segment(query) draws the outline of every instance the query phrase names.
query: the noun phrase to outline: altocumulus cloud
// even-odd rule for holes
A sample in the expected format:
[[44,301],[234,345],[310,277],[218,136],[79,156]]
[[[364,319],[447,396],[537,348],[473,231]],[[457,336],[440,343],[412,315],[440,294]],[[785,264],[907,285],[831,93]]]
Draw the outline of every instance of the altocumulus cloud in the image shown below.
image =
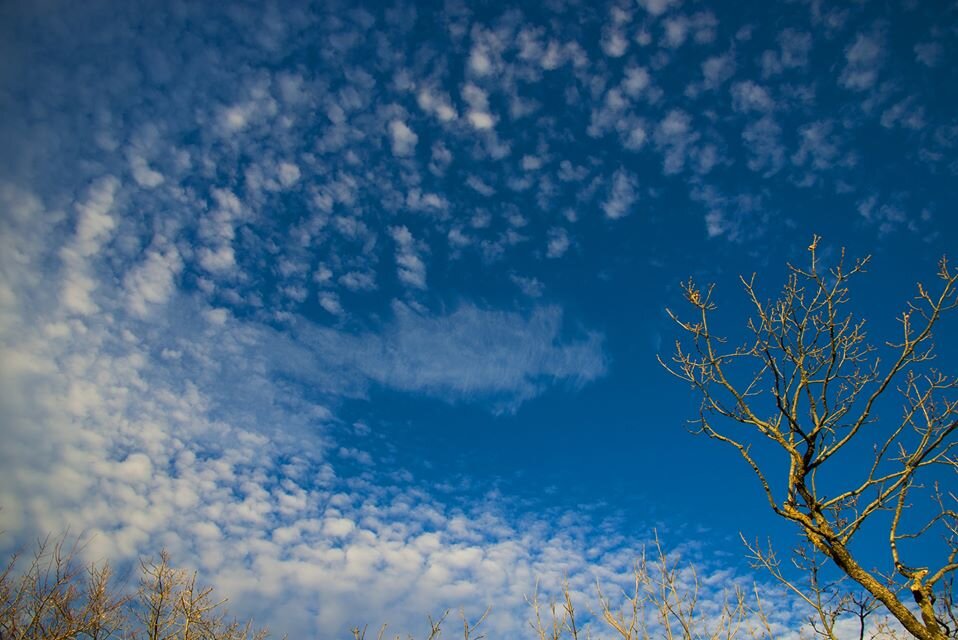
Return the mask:
[[[77,223],[62,226],[63,212],[48,208],[40,197],[7,184],[3,189],[2,284],[0,299],[0,401],[5,445],[0,456],[6,475],[0,494],[0,525],[19,541],[38,533],[70,529],[89,540],[84,552],[90,559],[126,562],[162,546],[218,584],[237,610],[280,625],[284,631],[338,634],[357,621],[387,617],[400,629],[414,630],[423,614],[463,603],[497,604],[491,627],[507,634],[523,616],[517,609],[537,576],[557,580],[575,572],[580,589],[587,590],[594,564],[611,583],[627,577],[631,541],[612,536],[599,557],[566,522],[559,534],[556,523],[545,517],[520,525],[521,515],[501,510],[502,499],[455,506],[417,489],[409,476],[369,468],[360,476],[348,470],[348,460],[375,467],[375,459],[359,448],[337,447],[324,429],[336,416],[314,398],[362,397],[373,383],[452,401],[481,401],[494,408],[511,409],[558,380],[578,386],[603,375],[606,366],[600,335],[588,332],[569,338],[558,306],[542,306],[524,313],[486,309],[465,301],[449,313],[433,313],[396,300],[387,319],[375,327],[350,332],[291,318],[284,328],[213,305],[201,293],[182,290],[184,257],[162,237],[154,240],[137,260],[123,261],[124,232],[118,224],[124,187],[113,178],[97,181],[68,208]],[[307,383],[313,391],[308,398],[287,380]],[[81,297],[73,289],[78,271],[85,275]],[[61,225],[64,234],[44,233]]]
[[398,301],[392,305],[394,318],[381,332],[352,335],[313,325],[304,325],[299,333],[304,344],[309,345],[319,360],[351,370],[366,379],[395,389],[421,392],[451,401],[472,398],[496,400],[501,408],[515,408],[517,403],[535,396],[547,385],[566,379],[574,386],[580,386],[603,375],[606,365],[601,336],[593,331],[574,339],[562,339],[562,311],[557,307],[538,307],[529,314],[483,309],[466,302],[448,314],[426,314]]
[[[361,450],[340,447],[338,459],[318,428],[334,419],[329,410],[285,388],[276,372],[321,382],[328,394],[358,393],[371,381],[405,390],[420,390],[449,399],[499,394],[513,402],[534,394],[543,380],[567,378],[580,385],[605,371],[599,338],[594,333],[563,342],[561,312],[546,306],[525,314],[485,310],[467,303],[448,314],[428,314],[396,301],[391,319],[377,332],[349,334],[300,323],[289,333],[240,318],[188,294],[150,296],[151,314],[129,304],[130,281],[106,276],[94,289],[100,314],[87,315],[60,298],[57,289],[26,296],[52,241],[12,217],[3,238],[2,406],[5,443],[0,459],[8,475],[0,492],[2,528],[22,534],[70,527],[89,541],[83,551],[92,561],[107,558],[123,563],[162,545],[230,596],[233,609],[295,635],[340,635],[357,622],[388,619],[396,632],[421,630],[423,615],[464,604],[468,615],[478,616],[487,604],[495,605],[488,629],[499,637],[519,634],[526,615],[522,596],[531,592],[537,578],[556,586],[566,577],[576,596],[588,598],[596,577],[609,587],[628,584],[635,549],[640,542],[582,514],[553,512],[532,516],[510,508],[508,499],[495,493],[467,501],[445,501],[419,488],[405,474],[375,468],[376,461]],[[7,204],[37,220],[56,216],[29,194],[7,192]],[[362,475],[338,468],[340,459],[353,459],[367,467]],[[705,575],[737,580],[716,565]],[[342,368],[342,375],[322,379],[317,371]],[[701,560],[694,544],[678,551]],[[142,265],[129,265],[131,274],[141,274]],[[64,270],[49,277],[68,278]]]

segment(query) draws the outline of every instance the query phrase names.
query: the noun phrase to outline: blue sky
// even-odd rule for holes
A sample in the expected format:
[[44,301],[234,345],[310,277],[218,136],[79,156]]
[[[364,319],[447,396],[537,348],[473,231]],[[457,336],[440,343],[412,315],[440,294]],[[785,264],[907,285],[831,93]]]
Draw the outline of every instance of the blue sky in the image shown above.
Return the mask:
[[[401,630],[446,607],[494,605],[491,630],[510,638],[524,626],[522,595],[569,574],[575,589],[621,580],[652,531],[709,575],[749,581],[737,534],[794,539],[770,516],[753,479],[729,451],[685,431],[697,400],[655,362],[677,337],[664,309],[681,306],[681,281],[716,282],[723,323],[734,333],[747,313],[737,274],[756,272],[767,296],[782,283],[785,261],[801,262],[814,232],[828,261],[842,248],[876,257],[855,298],[880,341],[919,280],[931,281],[940,255],[955,252],[958,5],[946,2],[713,2],[682,0],[540,3],[241,3],[4,2],[0,12],[0,418],[3,440],[0,524],[7,546],[64,528],[90,537],[89,556],[124,562],[165,547],[229,595],[235,612],[255,615],[279,632],[340,634],[356,622],[390,620]],[[778,623],[794,631],[796,613],[783,605]],[[943,358],[954,360],[957,341],[942,341]]]

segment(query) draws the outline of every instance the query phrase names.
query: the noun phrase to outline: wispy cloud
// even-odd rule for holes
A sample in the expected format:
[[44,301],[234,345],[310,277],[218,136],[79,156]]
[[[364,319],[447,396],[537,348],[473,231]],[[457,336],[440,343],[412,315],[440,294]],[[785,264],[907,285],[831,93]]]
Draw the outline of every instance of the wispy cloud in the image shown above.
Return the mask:
[[567,342],[559,338],[563,331],[561,309],[541,306],[526,317],[517,313],[487,310],[466,303],[449,314],[435,315],[421,312],[404,303],[395,302],[392,309],[395,318],[379,332],[353,336],[328,329],[305,325],[301,329],[301,340],[315,355],[321,368],[332,366],[365,380],[401,390],[422,392],[452,401],[474,397],[494,399],[500,408],[514,408],[516,404],[535,396],[548,384],[564,380],[580,385],[602,376],[607,368],[601,337],[593,332]]

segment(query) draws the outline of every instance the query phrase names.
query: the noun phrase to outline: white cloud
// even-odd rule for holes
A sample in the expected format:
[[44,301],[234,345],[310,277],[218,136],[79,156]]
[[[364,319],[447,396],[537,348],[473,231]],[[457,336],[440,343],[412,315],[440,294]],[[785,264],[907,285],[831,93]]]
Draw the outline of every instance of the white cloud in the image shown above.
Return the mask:
[[768,112],[774,109],[775,105],[774,101],[764,87],[750,80],[746,81],[738,82],[732,85],[731,92],[734,111],[743,112],[757,111],[764,112]]
[[769,77],[790,69],[798,69],[805,68],[808,64],[809,55],[812,48],[812,38],[810,34],[793,29],[787,28],[778,35],[779,50],[766,50],[761,57],[761,64],[764,77]]
[[543,165],[543,159],[537,156],[526,154],[521,159],[521,166],[524,171],[535,171],[541,169]]
[[904,227],[912,231],[917,231],[920,227],[920,222],[928,219],[928,212],[910,212],[900,202],[880,202],[878,195],[871,195],[859,201],[857,209],[861,217],[876,227],[880,235],[886,235]]
[[124,279],[128,310],[136,316],[145,316],[152,305],[164,304],[169,300],[175,288],[175,278],[183,268],[183,262],[177,249],[173,246],[163,248],[153,247],[148,250],[142,263],[130,271]]
[[198,251],[200,265],[209,272],[216,273],[227,273],[233,270],[236,265],[235,254],[231,245],[222,245],[214,249],[204,247]]
[[448,232],[447,237],[449,243],[455,252],[456,251],[470,245],[472,242],[471,238],[464,233],[462,229],[458,227],[454,227]]
[[479,76],[484,76],[488,74],[492,71],[492,62],[484,46],[476,44],[471,50],[468,61],[469,70],[473,73]]
[[261,77],[251,78],[241,90],[241,96],[232,104],[221,106],[216,115],[216,122],[221,134],[225,137],[233,136],[245,130],[267,121],[275,116],[280,108],[270,93],[269,86],[265,77]]
[[603,31],[601,43],[602,50],[608,56],[614,58],[618,58],[624,55],[627,50],[629,42],[623,33],[618,28],[608,28]]
[[472,110],[468,112],[467,117],[471,125],[478,130],[486,130],[491,129],[494,125],[494,121],[492,117],[488,112]]
[[88,315],[97,311],[98,307],[91,297],[97,286],[96,280],[91,274],[91,262],[110,238],[118,222],[111,214],[120,182],[114,176],[107,176],[98,180],[88,188],[85,200],[75,206],[78,215],[75,234],[73,240],[59,252],[63,262],[64,270],[61,291],[61,301],[66,309],[79,314]]
[[718,21],[710,11],[701,11],[690,16],[678,15],[665,19],[663,23],[664,32],[661,42],[663,46],[674,49],[682,46],[690,36],[696,44],[709,44],[715,40]]
[[207,241],[210,245],[200,248],[197,253],[200,265],[209,272],[216,274],[225,274],[233,271],[236,266],[236,259],[233,243],[236,234],[235,225],[244,217],[246,210],[236,195],[227,189],[214,188],[211,192],[214,204],[212,211],[200,221],[199,230],[200,237]]
[[417,103],[422,110],[433,115],[443,122],[448,122],[457,118],[457,114],[455,110],[451,105],[447,96],[430,88],[427,87],[420,90],[417,95]]
[[76,205],[78,216],[75,239],[69,250],[84,258],[93,256],[98,252],[116,226],[116,220],[111,214],[114,204],[116,194],[119,188],[119,182],[114,176],[107,176],[97,181],[89,187],[86,199]]
[[574,165],[570,160],[562,160],[559,164],[558,179],[564,182],[579,182],[586,178],[589,174],[589,170],[587,167]]
[[414,153],[418,140],[418,136],[402,120],[392,120],[389,124],[389,132],[393,154],[399,156],[409,156]]
[[709,238],[723,237],[732,242],[743,242],[761,236],[766,228],[769,215],[768,207],[761,196],[747,193],[728,195],[721,192],[712,185],[697,185],[690,191],[690,198],[706,205],[705,226]]
[[756,121],[750,123],[743,129],[742,138],[751,156],[748,161],[749,168],[753,171],[762,172],[765,177],[773,175],[779,171],[785,162],[785,148],[781,140],[781,128],[772,116],[767,115]]
[[390,228],[390,233],[397,246],[396,258],[398,278],[405,284],[420,289],[426,289],[426,267],[420,256],[414,239],[408,229],[404,226]]
[[495,120],[489,111],[488,96],[486,92],[474,84],[468,83],[462,89],[463,99],[469,104],[470,109],[467,113],[467,118],[470,124],[475,128],[479,130],[487,130],[492,128],[495,124]]
[[692,127],[691,118],[687,113],[679,109],[673,109],[662,119],[656,128],[654,135],[654,139],[658,147],[664,152],[663,161],[663,172],[667,175],[675,174],[683,170],[689,157],[695,152],[694,145],[701,136]]
[[476,175],[469,175],[465,181],[466,185],[478,193],[486,197],[490,197],[496,193],[496,189],[492,186],[488,184]]
[[846,63],[839,77],[839,84],[844,88],[855,91],[864,91],[874,86],[877,81],[883,58],[884,39],[879,33],[869,35],[863,34],[857,34],[854,42],[845,49]]
[[134,180],[141,186],[147,188],[154,188],[162,184],[165,179],[163,175],[149,166],[148,162],[143,156],[136,154],[129,154],[129,161]]
[[[575,341],[560,341],[562,313],[557,307],[538,308],[527,317],[515,313],[484,310],[471,305],[464,305],[448,315],[432,316],[421,313],[402,303],[394,303],[395,322],[386,332],[386,344],[371,336],[350,344],[340,344],[335,350],[345,355],[351,351],[355,367],[371,378],[396,389],[415,390],[449,398],[474,395],[499,397],[506,407],[510,407],[537,394],[548,380],[566,379],[581,385],[605,373],[605,359],[601,349],[601,338],[593,333]],[[331,346],[334,336],[320,333],[323,339],[319,348],[321,353]]]
[[353,291],[371,291],[377,288],[375,275],[373,272],[359,271],[351,271],[340,276],[339,283]]
[[910,96],[901,100],[884,110],[881,115],[880,120],[881,125],[886,128],[892,128],[898,126],[908,129],[917,130],[922,128],[926,125],[925,111],[923,107],[917,104],[914,97]]
[[799,148],[792,156],[792,162],[797,165],[808,165],[819,170],[829,169],[835,165],[838,160],[839,152],[836,143],[839,139],[833,134],[834,123],[826,120],[813,122],[799,127],[801,142]]
[[429,169],[433,175],[440,176],[445,175],[447,170],[453,159],[453,155],[449,148],[439,140],[431,147]]
[[663,44],[668,47],[673,48],[677,48],[684,44],[687,38],[689,27],[688,20],[683,16],[667,19],[664,24],[664,29]]
[[666,12],[670,8],[680,4],[681,0],[638,0],[638,4],[649,13],[654,16],[659,16]]
[[611,219],[618,219],[630,213],[634,204],[638,198],[638,180],[624,169],[619,169],[614,173],[607,198],[602,204],[602,208],[606,216]]
[[335,293],[328,292],[324,292],[319,294],[319,303],[321,307],[329,313],[336,316],[344,314],[339,298]]
[[342,459],[352,460],[364,467],[371,467],[374,463],[372,456],[367,452],[354,447],[339,447],[338,454]]
[[549,230],[547,235],[548,239],[547,246],[547,258],[558,258],[564,255],[570,246],[570,241],[568,233],[565,229],[557,227]]
[[323,527],[323,533],[334,538],[342,538],[348,535],[354,531],[356,527],[356,523],[348,518],[329,518],[325,520]]
[[287,188],[298,182],[301,176],[301,170],[296,164],[289,162],[281,162],[278,168],[279,180],[282,185]]
[[928,67],[937,67],[943,56],[944,48],[940,43],[936,42],[917,43],[914,48],[916,59]]
[[651,78],[648,70],[644,67],[633,65],[629,65],[624,72],[624,77],[621,84],[623,91],[632,98],[636,98],[644,92],[651,84]]
[[714,90],[731,78],[734,74],[736,66],[734,56],[730,53],[726,53],[718,56],[714,56],[707,59],[701,65],[705,88]]
[[209,324],[218,327],[224,326],[228,321],[230,317],[230,314],[228,310],[224,308],[210,308],[202,311],[201,314]]
[[531,298],[538,298],[542,296],[544,292],[544,285],[539,279],[532,277],[527,277],[516,274],[510,274],[510,280],[521,290],[523,294]]
[[423,193],[417,187],[409,191],[406,198],[406,204],[411,210],[416,211],[439,213],[444,212],[448,209],[449,205],[448,201],[442,196],[436,193]]

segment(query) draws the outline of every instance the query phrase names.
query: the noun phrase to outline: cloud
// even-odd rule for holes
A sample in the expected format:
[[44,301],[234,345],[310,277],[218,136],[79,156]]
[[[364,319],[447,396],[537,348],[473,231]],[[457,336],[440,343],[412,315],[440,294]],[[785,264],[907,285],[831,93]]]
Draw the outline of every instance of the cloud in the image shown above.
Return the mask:
[[163,175],[151,168],[144,157],[131,153],[129,157],[130,165],[134,180],[141,186],[148,188],[154,188],[162,184],[165,179]]
[[98,307],[92,297],[97,285],[92,270],[91,261],[108,241],[117,224],[115,217],[111,214],[120,182],[114,176],[107,176],[98,180],[89,187],[85,200],[75,205],[78,215],[74,239],[59,252],[64,266],[64,279],[61,290],[61,301],[66,309],[79,314],[88,315],[97,311]]
[[[10,319],[0,330],[0,394],[4,439],[0,462],[9,475],[0,491],[0,523],[16,545],[44,532],[70,529],[84,535],[86,558],[125,565],[162,546],[230,599],[231,610],[292,634],[341,635],[357,623],[387,620],[397,629],[411,630],[432,607],[496,603],[490,626],[507,634],[521,621],[522,597],[539,575],[558,582],[567,573],[575,584],[591,585],[593,563],[610,583],[630,567],[624,541],[586,546],[565,519],[560,529],[550,516],[521,522],[499,499],[451,507],[410,482],[371,474],[376,457],[355,443],[330,446],[322,427],[332,415],[315,401],[315,392],[347,395],[373,383],[452,400],[493,398],[504,411],[560,380],[578,386],[603,374],[606,365],[598,335],[567,338],[558,307],[540,307],[526,315],[464,305],[449,314],[432,315],[395,302],[392,319],[377,331],[358,335],[312,325],[298,332],[299,340],[175,290],[178,252],[157,240],[121,282],[126,298],[116,296],[109,276],[97,282],[109,312],[72,320],[68,308],[4,304]],[[81,255],[95,256],[116,228],[100,216],[117,214],[103,182],[77,206],[80,233],[66,239]],[[32,276],[23,262],[6,276],[27,284]],[[309,400],[286,381],[302,380],[312,389]],[[38,216],[42,203],[23,195],[24,207]]]
[[880,118],[880,124],[886,128],[892,128],[898,126],[908,129],[916,130],[921,129],[925,126],[926,122],[925,111],[921,105],[917,105],[914,97],[910,96],[897,102],[883,111]]
[[164,304],[169,300],[175,288],[175,279],[184,266],[177,248],[171,246],[149,248],[142,263],[130,271],[124,279],[124,287],[126,292],[128,309],[136,316],[145,316],[152,305]]
[[281,185],[287,188],[298,182],[301,176],[301,170],[296,164],[289,162],[281,162],[278,168],[278,174]]
[[689,16],[679,15],[665,19],[663,23],[664,32],[661,43],[665,47],[675,49],[681,47],[687,40],[690,35],[696,44],[709,44],[715,40],[718,22],[713,13],[709,11],[700,11]]
[[707,59],[701,65],[705,89],[715,90],[733,76],[736,68],[734,57],[731,53],[727,53],[718,56],[714,56]]
[[449,122],[456,119],[459,115],[451,105],[448,96],[442,93],[427,87],[420,90],[417,96],[417,103],[422,110],[433,115],[443,122]]
[[853,42],[845,50],[846,63],[839,77],[838,81],[841,86],[852,91],[864,91],[874,86],[877,81],[883,58],[884,38],[878,33],[871,34],[858,34]]
[[215,205],[212,211],[199,222],[199,236],[207,241],[209,245],[198,249],[199,264],[210,273],[220,274],[232,272],[236,266],[236,259],[233,244],[236,234],[235,228],[237,223],[245,217],[246,209],[235,194],[227,189],[213,188],[211,194]]
[[[361,394],[371,383],[454,401],[483,400],[508,411],[559,381],[579,386],[605,374],[601,337],[590,332],[571,338],[558,307],[538,307],[526,314],[462,305],[449,314],[431,314],[396,301],[391,319],[377,330],[357,334],[297,321],[290,334],[208,305],[200,297],[168,291],[179,255],[157,241],[123,281],[127,305],[76,320],[55,307],[35,317],[33,305],[5,309],[16,318],[2,327],[0,389],[5,444],[0,461],[11,476],[0,491],[2,525],[20,542],[38,533],[71,527],[90,541],[83,549],[89,559],[128,563],[161,545],[231,598],[231,608],[290,633],[342,634],[353,624],[387,618],[397,628],[409,628],[434,606],[495,602],[494,629],[515,629],[523,595],[540,575],[556,582],[565,574],[587,587],[593,563],[610,582],[629,567],[623,540],[585,547],[564,519],[561,530],[550,519],[522,521],[502,508],[503,499],[451,508],[420,488],[370,473],[377,458],[354,444],[331,445],[321,427],[332,418],[315,394]],[[83,226],[84,253],[93,253],[106,238],[103,225]],[[108,211],[107,198],[89,198],[81,209],[87,215]],[[108,277],[100,282],[106,304],[115,297]],[[310,389],[309,399],[288,381],[294,379]],[[401,243],[411,241],[397,228]]]
[[202,267],[207,270],[214,273],[226,273],[232,271],[236,265],[235,253],[232,247],[228,245],[222,245],[214,249],[208,248],[203,248],[199,250],[199,261]]
[[423,393],[446,400],[487,399],[503,410],[512,410],[524,401],[536,396],[549,384],[565,380],[577,387],[604,375],[607,366],[599,334],[589,333],[575,340],[561,340],[562,314],[558,307],[539,307],[526,317],[517,313],[486,310],[467,303],[446,315],[430,315],[396,301],[393,305],[394,319],[379,332],[351,336],[334,330],[308,326],[300,326],[302,343],[310,348],[320,368],[337,367],[345,376],[363,384],[372,382],[399,390]]
[[761,57],[762,74],[765,79],[791,69],[803,69],[808,65],[809,57],[812,47],[812,36],[808,33],[791,28],[786,28],[778,36],[779,50],[766,50]]
[[881,201],[878,195],[872,194],[858,202],[857,209],[860,216],[869,223],[876,227],[879,234],[883,236],[902,229],[906,229],[913,232],[919,231],[931,218],[930,212],[926,209],[919,211],[910,211],[903,201],[903,194],[896,194],[891,203]]
[[397,156],[409,156],[414,153],[418,140],[418,136],[402,120],[392,120],[389,124],[389,132],[393,154]]
[[663,151],[663,174],[670,175],[681,172],[685,167],[688,160],[699,153],[695,146],[701,135],[692,128],[691,118],[685,111],[678,109],[673,109],[659,122],[654,134],[654,139],[659,149]]
[[614,173],[607,199],[602,203],[602,208],[606,216],[611,219],[617,219],[629,214],[638,197],[638,180],[632,175],[623,169],[619,169]]
[[603,31],[601,42],[601,48],[606,55],[612,58],[618,58],[623,56],[627,50],[630,43],[619,27],[616,25],[606,27]]
[[496,189],[482,180],[481,178],[475,175],[469,175],[466,180],[465,184],[478,193],[486,197],[490,197],[496,193]]
[[549,230],[548,235],[547,250],[546,254],[548,258],[558,258],[564,255],[569,248],[571,243],[568,233],[564,228],[556,227]]
[[489,74],[492,69],[492,62],[484,47],[478,45],[473,47],[470,53],[468,64],[470,71],[479,76],[483,76]]
[[944,48],[940,43],[936,42],[917,43],[914,48],[916,59],[928,67],[937,67],[943,56]]
[[492,128],[496,121],[489,111],[488,96],[486,92],[474,84],[468,83],[462,89],[463,99],[469,104],[470,108],[466,115],[469,122],[475,129],[482,130],[487,130]]
[[532,277],[526,277],[515,274],[510,274],[510,279],[522,292],[526,296],[530,298],[540,298],[544,292],[544,285],[539,279]]
[[768,112],[774,109],[775,104],[768,92],[763,86],[759,85],[752,81],[748,81],[738,82],[732,85],[731,90],[734,110],[738,112],[748,112],[753,111]]
[[784,164],[786,150],[781,140],[782,129],[772,116],[767,115],[756,121],[749,123],[743,131],[742,138],[750,154],[748,166],[752,171],[761,172],[766,177],[773,175],[779,171]]
[[792,162],[797,165],[807,165],[820,170],[828,169],[835,165],[839,158],[839,151],[836,143],[838,139],[833,133],[834,123],[827,120],[814,122],[801,126],[799,130],[801,142],[799,148],[792,156]]
[[660,16],[672,7],[680,4],[681,0],[638,0],[638,4],[647,12],[654,16]]
[[404,226],[390,228],[390,232],[397,247],[396,259],[398,276],[401,282],[409,286],[420,289],[426,289],[426,267],[417,250],[415,241],[408,229]]
[[95,182],[88,190],[86,199],[76,205],[78,216],[75,240],[67,251],[75,255],[79,258],[87,258],[97,254],[117,224],[111,213],[119,186],[119,182],[114,176],[106,176]]
[[321,307],[329,313],[337,316],[342,315],[344,311],[338,297],[335,293],[324,292],[319,295],[319,302]]
[[341,275],[338,282],[351,291],[372,291],[377,289],[375,274],[370,272],[351,271]]
[[765,231],[768,218],[770,214],[762,196],[748,193],[733,195],[724,194],[712,185],[696,185],[690,193],[692,199],[705,205],[706,209],[705,221],[708,238],[723,237],[732,242],[745,242],[761,236]]
[[472,110],[467,113],[467,118],[473,127],[479,130],[487,130],[492,128],[495,122],[492,116],[488,112],[475,110]]

